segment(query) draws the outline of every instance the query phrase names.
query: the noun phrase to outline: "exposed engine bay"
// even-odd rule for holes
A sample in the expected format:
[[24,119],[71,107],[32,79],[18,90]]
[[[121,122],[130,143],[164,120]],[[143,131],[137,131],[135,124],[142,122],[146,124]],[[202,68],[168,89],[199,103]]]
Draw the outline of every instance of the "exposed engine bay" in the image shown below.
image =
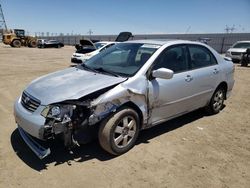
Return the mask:
[[96,107],[91,105],[91,101],[106,91],[110,90],[113,86],[101,90],[84,97],[78,100],[74,100],[64,101],[60,103],[54,104],[48,106],[42,111],[41,115],[47,119],[44,126],[44,131],[42,136],[44,140],[49,140],[54,139],[57,137],[61,137],[64,141],[64,145],[69,148],[83,144],[87,143],[96,137],[97,130],[99,121],[104,118],[109,114],[110,110],[107,104],[106,109],[102,109],[107,111],[97,117],[95,114]]

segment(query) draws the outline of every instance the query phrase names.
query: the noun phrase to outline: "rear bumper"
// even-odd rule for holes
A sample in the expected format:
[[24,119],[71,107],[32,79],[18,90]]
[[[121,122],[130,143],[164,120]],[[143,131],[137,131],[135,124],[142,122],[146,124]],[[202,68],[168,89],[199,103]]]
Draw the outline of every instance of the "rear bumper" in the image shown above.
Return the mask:
[[45,148],[42,146],[37,142],[28,134],[18,125],[18,130],[21,136],[24,141],[35,154],[41,159],[45,158],[47,156],[51,153],[50,148]]
[[232,81],[228,83],[228,88],[226,96],[226,99],[228,99],[231,95],[233,87],[234,86],[235,80],[230,80]]
[[241,60],[242,56],[242,54],[237,55],[227,54],[226,53],[226,57],[227,57],[231,58],[233,62],[239,62]]

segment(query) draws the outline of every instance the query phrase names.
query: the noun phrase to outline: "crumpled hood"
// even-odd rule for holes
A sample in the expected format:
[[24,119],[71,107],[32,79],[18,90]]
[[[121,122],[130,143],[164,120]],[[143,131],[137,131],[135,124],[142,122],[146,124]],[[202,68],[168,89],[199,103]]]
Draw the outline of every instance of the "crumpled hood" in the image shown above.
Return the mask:
[[115,77],[107,75],[91,72],[84,70],[76,68],[69,68],[64,70],[49,74],[41,77],[35,80],[30,83],[25,90],[27,93],[40,100],[42,105],[47,105],[53,103],[60,102],[66,100],[72,100],[77,99],[92,93],[99,90],[113,85],[118,84],[126,80],[126,78],[119,77]]

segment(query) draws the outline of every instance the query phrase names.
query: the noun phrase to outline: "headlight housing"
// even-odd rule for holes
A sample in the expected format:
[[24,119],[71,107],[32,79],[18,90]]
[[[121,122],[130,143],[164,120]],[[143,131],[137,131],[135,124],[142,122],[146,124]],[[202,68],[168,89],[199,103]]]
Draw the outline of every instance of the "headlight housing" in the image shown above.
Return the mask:
[[57,104],[59,105],[49,105],[44,108],[41,113],[42,116],[46,118],[53,118],[59,121],[61,121],[66,113],[69,116],[67,117],[71,117],[73,113],[73,110],[77,107],[74,105],[61,105]]
[[56,117],[57,117],[61,114],[61,110],[59,106],[54,106],[50,109],[51,115],[51,116]]

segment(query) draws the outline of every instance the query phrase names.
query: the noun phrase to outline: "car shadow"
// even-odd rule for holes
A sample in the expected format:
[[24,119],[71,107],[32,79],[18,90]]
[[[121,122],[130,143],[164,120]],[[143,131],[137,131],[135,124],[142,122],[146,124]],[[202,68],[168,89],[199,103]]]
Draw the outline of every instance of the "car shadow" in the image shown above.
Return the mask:
[[200,109],[195,111],[194,111],[179,117],[173,119],[158,125],[148,129],[141,131],[138,139],[138,143],[136,144],[145,143],[149,143],[151,139],[155,138],[156,137],[179,128],[187,124],[195,121],[205,116],[209,116],[205,111],[204,113],[204,109]]
[[[15,129],[12,134],[10,139],[13,149],[18,157],[25,163],[30,167],[35,170],[39,171],[47,169],[48,165],[52,163],[56,166],[61,164],[66,163],[70,166],[75,162],[83,162],[88,160],[95,159],[102,161],[110,160],[116,157],[116,156],[111,155],[104,151],[99,145],[98,141],[96,140],[88,144],[75,148],[71,151],[67,150],[63,145],[63,143],[59,140],[54,142],[50,144],[51,154],[41,161],[30,149],[25,143],[22,139],[17,129]],[[158,136],[174,130],[183,126],[187,124],[195,121],[207,115],[202,108],[200,109],[158,125],[149,129],[141,131],[138,139],[136,145],[143,143],[150,143],[150,140]]]
[[70,151],[64,147],[63,142],[59,142],[62,140],[54,140],[56,141],[50,143],[49,145],[51,152],[51,154],[45,158],[41,160],[33,153],[23,140],[20,135],[18,129],[15,129],[12,134],[11,137],[11,141],[12,147],[15,152],[20,159],[29,166],[35,170],[40,171],[44,169],[47,169],[47,166],[52,163],[55,163],[54,166],[61,165],[59,164],[67,163],[69,166],[72,165],[72,162],[82,162],[96,158],[97,159],[101,161],[103,161],[108,160],[113,158],[113,156],[102,150],[97,140],[85,145],[82,145],[79,147],[74,148]]

